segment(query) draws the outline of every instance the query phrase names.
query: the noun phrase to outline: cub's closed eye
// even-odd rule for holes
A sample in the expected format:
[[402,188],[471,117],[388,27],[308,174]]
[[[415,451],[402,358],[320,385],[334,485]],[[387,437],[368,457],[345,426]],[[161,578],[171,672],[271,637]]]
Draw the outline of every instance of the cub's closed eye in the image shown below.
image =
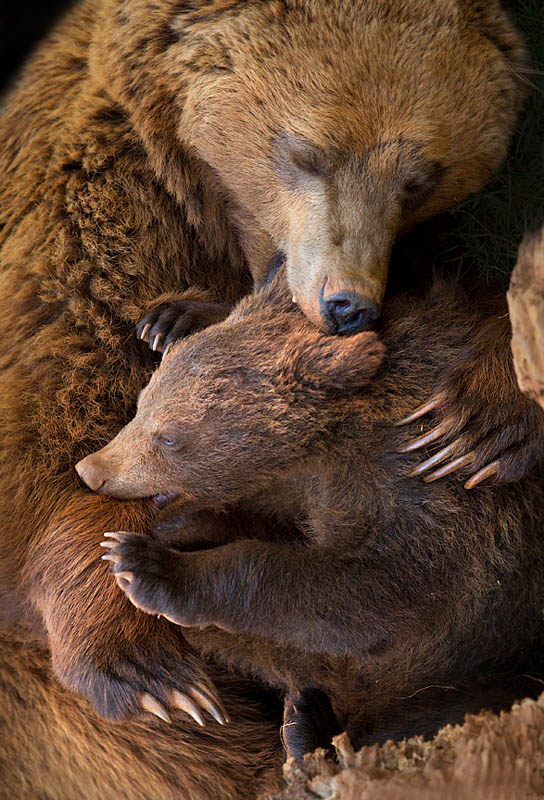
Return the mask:
[[169,447],[175,446],[178,442],[178,440],[172,437],[166,435],[164,436],[159,436],[158,439],[161,445],[163,445]]

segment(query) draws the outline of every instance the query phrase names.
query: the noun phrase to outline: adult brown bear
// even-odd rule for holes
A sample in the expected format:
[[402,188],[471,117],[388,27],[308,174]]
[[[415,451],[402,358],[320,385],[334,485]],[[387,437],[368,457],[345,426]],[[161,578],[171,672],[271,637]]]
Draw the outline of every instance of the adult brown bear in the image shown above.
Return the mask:
[[139,616],[109,581],[106,568],[95,560],[95,547],[105,529],[146,529],[151,511],[145,503],[124,504],[92,495],[79,483],[72,464],[103,444],[129,419],[138,393],[149,377],[152,362],[130,333],[143,308],[160,293],[196,286],[228,306],[260,280],[274,251],[286,252],[291,285],[306,313],[322,325],[319,301],[324,260],[332,267],[323,293],[324,319],[337,318],[332,328],[354,330],[367,323],[381,301],[391,243],[400,231],[455,202],[480,185],[503,157],[523,95],[517,75],[525,57],[518,37],[496,0],[485,4],[451,0],[297,2],[85,0],[38,50],[7,102],[0,124],[0,308],[6,335],[0,358],[1,520],[0,574],[2,626],[14,626],[50,647],[55,673],[65,686],[87,698],[103,714],[115,720],[137,712],[150,694],[172,708],[173,691],[207,679],[195,654],[185,652],[176,631],[162,621]]
[[[468,493],[454,479],[430,487],[404,476],[415,457],[406,450],[406,431],[394,424],[430,387],[442,369],[483,334],[500,345],[486,391],[501,396],[506,386],[516,384],[511,356],[501,357],[501,334],[509,327],[504,300],[480,312],[478,298],[437,280],[427,295],[402,294],[387,301],[377,330],[342,339],[326,336],[304,319],[277,278],[276,284],[241,302],[226,321],[197,334],[171,350],[139,398],[136,416],[107,446],[78,463],[78,472],[91,486],[107,496],[126,499],[176,493],[186,514],[177,524],[177,550],[164,545],[157,537],[131,532],[109,532],[105,543],[118,583],[137,607],[189,628],[191,640],[213,645],[218,629],[232,635],[216,642],[218,656],[281,688],[288,699],[284,738],[291,753],[300,756],[319,745],[330,745],[331,733],[346,728],[355,746],[433,732],[448,722],[461,722],[466,712],[498,707],[540,690],[538,676],[544,665],[544,626],[541,607],[544,590],[544,495],[542,467],[512,486],[492,486]],[[323,692],[330,696],[340,723],[327,713]],[[262,537],[259,527],[267,519],[270,535]]]

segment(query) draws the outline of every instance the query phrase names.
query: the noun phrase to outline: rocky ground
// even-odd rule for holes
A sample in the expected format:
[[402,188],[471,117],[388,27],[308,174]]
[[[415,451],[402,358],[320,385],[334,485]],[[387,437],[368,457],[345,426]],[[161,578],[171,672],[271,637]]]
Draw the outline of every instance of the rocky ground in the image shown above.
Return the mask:
[[513,272],[508,297],[508,301],[513,333],[512,346],[517,377],[520,388],[544,407],[544,227],[539,233],[527,236],[521,247],[517,264]]
[[382,746],[366,747],[355,754],[345,733],[334,739],[337,761],[325,758],[323,750],[307,756],[302,764],[296,764],[292,758],[284,765],[285,789],[280,793],[261,800],[533,800],[544,796],[544,694],[536,701],[527,699],[499,716],[487,712],[467,717],[464,726],[444,727],[432,742],[425,742],[418,737],[399,743],[389,742]]

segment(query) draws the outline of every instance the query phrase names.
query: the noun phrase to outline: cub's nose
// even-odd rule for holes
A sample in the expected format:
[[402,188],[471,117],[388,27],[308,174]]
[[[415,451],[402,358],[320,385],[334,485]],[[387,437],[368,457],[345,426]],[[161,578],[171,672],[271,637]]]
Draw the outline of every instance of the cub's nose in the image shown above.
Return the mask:
[[350,335],[365,330],[371,322],[378,318],[380,310],[376,303],[365,296],[353,292],[345,291],[324,298],[320,292],[320,313],[331,334],[340,335]]
[[83,482],[92,490],[98,492],[102,489],[106,481],[104,472],[98,459],[93,455],[89,455],[76,464],[75,468]]

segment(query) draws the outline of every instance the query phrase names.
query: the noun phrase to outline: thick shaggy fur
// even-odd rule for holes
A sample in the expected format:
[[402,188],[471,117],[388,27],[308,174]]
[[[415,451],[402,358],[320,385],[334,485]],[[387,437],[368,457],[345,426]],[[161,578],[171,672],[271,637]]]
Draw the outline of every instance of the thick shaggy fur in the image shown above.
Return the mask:
[[[124,500],[176,492],[188,515],[179,525],[179,546],[199,551],[180,553],[145,535],[118,533],[109,555],[122,588],[137,607],[194,629],[194,639],[217,649],[219,657],[259,675],[291,696],[309,686],[328,693],[341,725],[357,745],[420,733],[431,734],[446,722],[462,720],[465,711],[498,707],[539,688],[525,673],[541,667],[543,643],[544,544],[542,538],[544,495],[541,468],[513,485],[465,491],[455,479],[428,486],[405,475],[415,456],[398,451],[408,434],[394,424],[428,391],[447,363],[466,362],[477,337],[496,338],[498,358],[489,367],[486,393],[500,395],[515,379],[511,358],[502,351],[502,334],[508,326],[502,302],[486,312],[476,311],[478,299],[437,280],[427,296],[402,295],[386,303],[378,334],[367,332],[347,339],[326,337],[308,323],[277,284],[242,302],[228,319],[173,347],[139,398],[137,415],[111,443],[84,461],[101,492]],[[284,736],[294,752],[297,720],[290,712]],[[240,524],[239,511],[258,510],[261,519]],[[269,541],[258,532],[263,517],[269,521]],[[217,515],[217,536],[210,535],[211,515]],[[309,705],[305,696],[294,700],[296,708]],[[232,634],[207,633],[207,625]],[[284,540],[279,540],[279,522],[284,526]]]
[[[172,688],[206,676],[197,657],[167,623],[136,614],[96,559],[96,546],[105,529],[146,529],[151,511],[145,503],[122,503],[91,495],[79,483],[72,464],[105,443],[130,416],[139,391],[149,377],[152,362],[130,334],[138,317],[153,297],[197,286],[207,297],[231,304],[260,279],[274,250],[283,250],[301,306],[316,319],[316,288],[323,259],[338,264],[338,286],[355,284],[381,296],[390,245],[397,232],[461,199],[479,186],[503,158],[522,97],[515,71],[524,60],[520,41],[496,2],[402,0],[386,8],[381,1],[341,0],[325,7],[321,2],[213,0],[180,4],[177,0],[87,0],[74,10],[34,57],[8,100],[0,124],[0,308],[6,335],[0,356],[0,489],[1,493],[0,608],[3,627],[15,626],[50,647],[55,673],[65,687],[87,698],[100,713],[118,720],[139,711],[141,693],[148,690],[166,702]],[[177,775],[191,770],[181,754],[174,759]],[[311,265],[300,255],[311,252]]]
[[48,651],[13,634],[0,633],[0,800],[113,800],[120,797],[129,800],[249,800],[264,792],[278,790],[280,785],[281,761],[278,739],[281,712],[274,716],[247,681],[217,671],[217,682],[226,705],[236,711],[227,730],[212,722],[202,729],[182,713],[172,713],[171,725],[149,717],[115,724],[98,715],[87,701],[65,690],[54,676]]
[[456,203],[481,186],[502,159],[524,94],[518,74],[524,63],[524,50],[498,0],[480,3],[469,0],[398,0],[390,5],[377,0],[339,0],[327,5],[315,0],[275,0],[249,4],[235,0],[191,3],[182,7],[174,0],[163,0],[151,13],[147,0],[135,0],[128,5],[112,1],[104,5],[105,22],[91,50],[91,65],[143,140],[156,172],[182,204],[187,201],[187,179],[199,168],[202,187],[212,187],[226,197],[229,217],[255,280],[260,281],[275,250],[286,255],[289,285],[306,315],[322,325],[318,292],[354,291],[379,305],[383,296],[391,247],[398,233]]

